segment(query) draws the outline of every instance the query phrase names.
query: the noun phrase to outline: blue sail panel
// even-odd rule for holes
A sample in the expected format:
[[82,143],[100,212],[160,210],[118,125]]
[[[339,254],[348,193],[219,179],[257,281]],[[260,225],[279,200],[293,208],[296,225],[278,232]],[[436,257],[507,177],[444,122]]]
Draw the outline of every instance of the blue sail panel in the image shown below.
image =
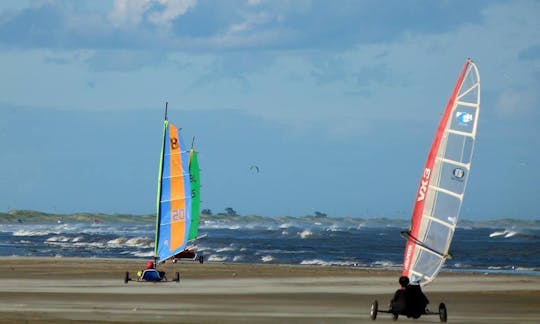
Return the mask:
[[167,259],[184,250],[186,246],[191,219],[191,191],[188,166],[189,154],[177,128],[172,123],[168,123],[164,133],[164,146],[162,158],[161,187],[159,201],[158,221],[159,227],[156,244],[158,262],[162,262]]

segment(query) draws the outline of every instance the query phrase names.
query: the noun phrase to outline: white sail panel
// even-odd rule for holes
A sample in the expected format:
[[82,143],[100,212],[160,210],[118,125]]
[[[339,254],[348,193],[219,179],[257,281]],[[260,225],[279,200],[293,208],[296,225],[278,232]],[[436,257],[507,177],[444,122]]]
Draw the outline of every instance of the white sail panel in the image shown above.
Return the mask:
[[411,281],[426,284],[433,280],[449,255],[449,250],[463,199],[469,174],[477,127],[480,107],[480,81],[477,68],[472,61],[467,60],[459,77],[436,134],[422,175],[413,214],[410,230],[405,233],[407,240],[403,267],[403,274],[410,277]]

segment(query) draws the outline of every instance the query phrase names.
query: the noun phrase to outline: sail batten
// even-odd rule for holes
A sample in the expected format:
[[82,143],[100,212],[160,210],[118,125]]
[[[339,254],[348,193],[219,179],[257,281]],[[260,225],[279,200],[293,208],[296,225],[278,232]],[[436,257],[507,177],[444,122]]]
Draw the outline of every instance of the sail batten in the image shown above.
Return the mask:
[[426,284],[432,281],[440,270],[449,254],[449,250],[459,215],[470,171],[472,155],[474,149],[480,106],[480,80],[477,67],[469,58],[463,66],[437,129],[422,173],[411,220],[411,225],[405,248],[402,274],[410,277],[411,281]]
[[475,133],[471,133],[455,130],[447,130],[447,133],[458,135],[466,137],[474,138],[475,137]]
[[477,107],[477,105],[473,103],[461,101],[457,101],[457,105],[458,104],[462,106],[470,107],[475,108]]
[[429,216],[424,216],[430,219],[431,221],[436,222],[440,224],[449,228],[454,229],[455,227],[455,225],[451,223],[446,222],[440,219],[440,218]]
[[464,163],[454,160],[440,157],[436,157],[438,158],[436,159],[442,162],[452,164],[456,166],[459,166],[463,168],[470,169],[470,163]]
[[463,195],[449,190],[447,190],[443,188],[435,186],[430,186],[429,188],[434,190],[440,192],[453,196],[461,200],[463,199]]

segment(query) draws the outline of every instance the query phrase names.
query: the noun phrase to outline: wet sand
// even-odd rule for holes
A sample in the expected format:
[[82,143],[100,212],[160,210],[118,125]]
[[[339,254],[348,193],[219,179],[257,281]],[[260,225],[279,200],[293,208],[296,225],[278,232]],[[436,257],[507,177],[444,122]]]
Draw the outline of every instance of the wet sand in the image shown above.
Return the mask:
[[[34,258],[9,257],[0,259],[0,323],[95,323],[99,322],[122,323],[370,323],[369,313],[372,300],[377,299],[381,309],[385,309],[397,286],[398,272],[340,267],[261,265],[184,262],[162,266],[171,279],[176,271],[180,272],[181,282],[151,283],[130,282],[125,284],[123,280],[125,271],[129,271],[134,279],[137,271],[144,266],[144,260],[117,259]],[[540,276],[441,273],[435,282],[423,289],[431,302],[429,308],[436,310],[441,301],[448,307],[448,323],[540,323]],[[417,320],[400,317],[399,322],[439,323],[439,316],[424,316]],[[376,322],[387,323],[392,322],[391,316],[380,313]]]

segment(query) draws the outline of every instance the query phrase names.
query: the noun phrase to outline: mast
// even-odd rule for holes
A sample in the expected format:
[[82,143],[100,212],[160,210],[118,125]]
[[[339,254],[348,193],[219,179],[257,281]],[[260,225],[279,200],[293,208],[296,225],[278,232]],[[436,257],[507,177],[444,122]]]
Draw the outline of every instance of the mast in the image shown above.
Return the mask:
[[154,246],[155,244],[154,253],[154,267],[156,267],[158,256],[158,242],[160,226],[161,211],[160,209],[161,191],[163,172],[164,154],[166,142],[166,136],[168,125],[167,113],[168,107],[168,102],[166,102],[165,111],[163,130],[161,151],[160,155],[160,159],[158,177],[157,197],[156,206],[156,216],[155,233],[155,237]]

